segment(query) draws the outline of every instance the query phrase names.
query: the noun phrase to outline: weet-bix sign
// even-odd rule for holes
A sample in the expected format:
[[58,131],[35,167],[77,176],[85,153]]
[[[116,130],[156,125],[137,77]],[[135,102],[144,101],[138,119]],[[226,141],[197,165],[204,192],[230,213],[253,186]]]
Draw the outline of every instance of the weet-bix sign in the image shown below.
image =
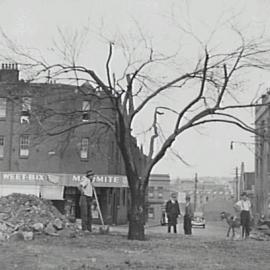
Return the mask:
[[[5,185],[49,185],[72,186],[78,186],[78,183],[86,177],[84,175],[72,174],[61,174],[45,173],[23,172],[0,172],[0,184]],[[95,175],[93,181],[94,186],[99,187],[128,187],[128,184],[126,176],[118,175]]]

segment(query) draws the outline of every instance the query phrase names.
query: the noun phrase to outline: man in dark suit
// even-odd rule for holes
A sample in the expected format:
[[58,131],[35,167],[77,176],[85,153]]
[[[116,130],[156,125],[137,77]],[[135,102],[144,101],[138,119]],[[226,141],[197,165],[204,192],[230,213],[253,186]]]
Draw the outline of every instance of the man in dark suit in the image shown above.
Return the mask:
[[185,211],[184,218],[184,233],[187,235],[191,235],[192,233],[192,226],[191,222],[194,214],[193,211],[193,207],[190,201],[190,197],[188,194],[186,197]]
[[177,195],[176,193],[172,193],[171,195],[171,199],[166,203],[166,212],[168,220],[168,233],[172,232],[171,231],[171,226],[173,226],[174,232],[175,233],[177,233],[177,218],[180,214],[180,210],[178,201],[177,200]]

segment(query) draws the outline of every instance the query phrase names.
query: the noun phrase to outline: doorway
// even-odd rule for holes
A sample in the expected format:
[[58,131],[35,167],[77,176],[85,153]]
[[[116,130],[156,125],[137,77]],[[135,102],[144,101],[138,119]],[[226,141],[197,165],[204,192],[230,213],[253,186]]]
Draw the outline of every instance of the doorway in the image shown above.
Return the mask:
[[113,192],[112,210],[112,223],[116,225],[118,224],[118,210],[120,202],[120,194],[119,189],[117,189],[115,188]]

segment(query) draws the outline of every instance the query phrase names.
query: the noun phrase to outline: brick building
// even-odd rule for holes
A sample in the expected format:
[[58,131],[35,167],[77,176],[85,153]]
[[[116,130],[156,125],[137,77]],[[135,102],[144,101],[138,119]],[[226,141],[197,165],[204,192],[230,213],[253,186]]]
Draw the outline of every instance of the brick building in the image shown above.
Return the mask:
[[[0,72],[0,186],[0,196],[15,192],[31,193],[48,199],[52,199],[59,208],[64,209],[64,199],[71,201],[74,207],[76,216],[80,216],[78,204],[79,194],[77,187],[79,181],[90,167],[96,172],[95,184],[106,223],[120,224],[127,222],[128,194],[128,187],[122,157],[116,144],[114,136],[110,130],[100,123],[100,114],[113,120],[114,112],[109,105],[109,101],[103,92],[86,83],[80,87],[70,85],[51,83],[29,83],[19,79],[19,71],[16,64],[2,65]],[[134,138],[134,149],[138,162],[142,167],[144,163],[144,156],[141,151],[136,145],[136,141]],[[48,133],[60,134],[49,137]],[[76,125],[75,129],[68,129],[72,125]],[[68,130],[64,133],[60,133],[64,129]]]
[[167,174],[152,174],[150,177],[149,181],[148,194],[148,223],[151,224],[159,224],[162,216],[162,211],[164,210],[164,206],[167,200],[169,200],[171,191],[170,190],[170,176]]
[[[256,212],[262,215],[262,214],[270,216],[270,135],[270,111],[269,106],[259,106],[255,108],[255,127],[259,134],[261,134],[260,136],[256,135],[255,140],[255,206]],[[258,102],[259,104],[270,103],[270,92],[268,92],[262,96]]]

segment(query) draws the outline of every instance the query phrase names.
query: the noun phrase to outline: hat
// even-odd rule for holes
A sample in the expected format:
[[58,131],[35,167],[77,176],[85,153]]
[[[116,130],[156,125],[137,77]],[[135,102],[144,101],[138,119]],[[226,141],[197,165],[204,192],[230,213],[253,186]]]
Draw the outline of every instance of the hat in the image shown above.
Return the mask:
[[242,192],[241,195],[242,196],[247,196],[247,193],[246,192]]
[[94,176],[94,173],[91,169],[86,172],[86,177],[93,176]]

